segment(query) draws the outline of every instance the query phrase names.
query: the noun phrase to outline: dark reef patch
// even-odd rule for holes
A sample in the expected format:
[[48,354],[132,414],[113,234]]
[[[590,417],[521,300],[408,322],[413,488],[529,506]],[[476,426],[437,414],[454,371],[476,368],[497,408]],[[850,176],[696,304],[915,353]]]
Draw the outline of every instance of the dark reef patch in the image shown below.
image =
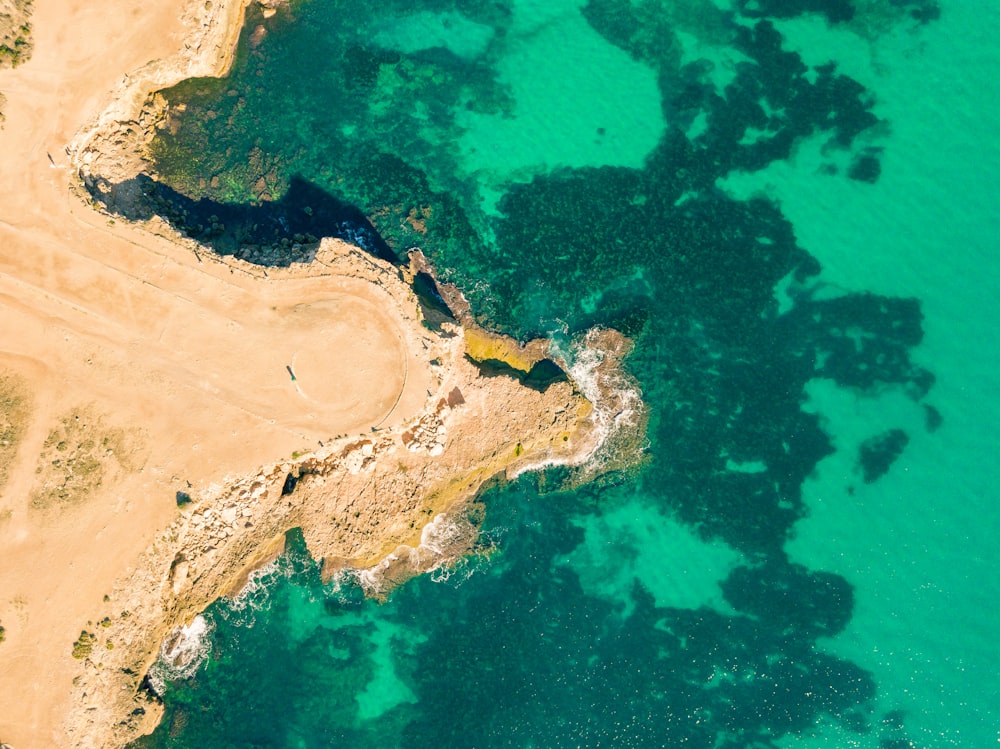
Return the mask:
[[874,184],[878,179],[881,173],[881,165],[877,155],[880,149],[866,149],[866,152],[856,156],[850,165],[847,173],[849,178],[858,181]]
[[934,432],[938,430],[943,422],[943,416],[937,408],[932,405],[924,403],[923,406],[925,414],[925,426],[928,432]]
[[785,559],[772,558],[759,568],[743,567],[736,568],[722,584],[722,590],[726,599],[735,609],[771,623],[776,630],[808,639],[821,636],[833,636],[843,630],[850,618],[853,607],[853,592],[849,583],[839,576],[821,572],[811,573],[800,565],[788,563]]
[[839,23],[849,21],[855,17],[855,6],[851,0],[738,0],[738,6],[742,14],[754,18],[768,17],[777,18],[790,18],[809,13],[823,14],[831,23]]
[[895,461],[899,458],[909,441],[909,436],[899,428],[890,430],[864,441],[859,448],[857,461],[865,483],[873,483],[887,473]]

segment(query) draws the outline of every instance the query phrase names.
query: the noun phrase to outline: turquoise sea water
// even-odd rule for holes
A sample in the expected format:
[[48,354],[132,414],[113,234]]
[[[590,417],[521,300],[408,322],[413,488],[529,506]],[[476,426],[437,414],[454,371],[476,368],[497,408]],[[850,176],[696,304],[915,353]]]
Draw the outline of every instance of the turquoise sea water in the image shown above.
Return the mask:
[[[167,719],[142,747],[987,747],[1000,743],[1000,576],[997,570],[1000,392],[995,221],[1000,205],[1000,54],[992,38],[1000,10],[985,1],[824,0],[647,0],[352,2],[308,0],[266,19],[251,16],[232,77],[221,82],[191,81],[166,95],[188,106],[154,145],[163,182],[185,196],[235,204],[280,202],[293,180],[363,213],[394,253],[420,245],[468,295],[484,321],[517,335],[547,333],[565,341],[594,323],[617,326],[637,339],[629,364],[651,409],[648,458],[640,470],[571,492],[552,491],[560,476],[528,477],[485,493],[485,540],[494,552],[405,584],[384,605],[365,600],[349,579],[325,587],[300,542],[241,601],[211,607],[210,653],[195,675],[167,682]],[[203,232],[224,251],[260,238],[227,221],[227,236]]]

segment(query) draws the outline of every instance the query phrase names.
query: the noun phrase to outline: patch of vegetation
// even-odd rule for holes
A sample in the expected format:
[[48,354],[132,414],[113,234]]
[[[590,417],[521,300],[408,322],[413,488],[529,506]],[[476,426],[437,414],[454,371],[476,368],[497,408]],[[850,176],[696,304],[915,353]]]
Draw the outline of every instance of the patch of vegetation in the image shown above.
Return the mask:
[[18,446],[26,428],[30,411],[30,403],[25,381],[16,375],[0,373],[0,490],[4,486]]
[[33,43],[29,18],[32,8],[32,0],[0,0],[0,68],[9,67],[15,67],[29,59],[32,51]]
[[102,485],[108,468],[117,465],[127,469],[131,467],[129,441],[127,431],[105,426],[100,418],[87,409],[77,409],[62,419],[59,425],[51,430],[43,445],[36,470],[37,482],[31,497],[31,506],[37,510],[79,504]]
[[93,646],[97,639],[96,635],[83,630],[78,638],[73,644],[72,656],[77,659],[84,659],[90,656]]
[[0,626],[0,643],[2,643],[5,639],[5,629],[1,624]]

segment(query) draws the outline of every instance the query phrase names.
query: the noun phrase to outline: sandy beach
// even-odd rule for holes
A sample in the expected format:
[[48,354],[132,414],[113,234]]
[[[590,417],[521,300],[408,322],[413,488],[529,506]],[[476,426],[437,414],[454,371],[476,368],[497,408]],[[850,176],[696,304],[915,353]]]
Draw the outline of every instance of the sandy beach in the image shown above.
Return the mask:
[[[166,629],[184,622],[238,579],[244,565],[261,560],[288,526],[303,526],[311,549],[332,564],[390,568],[400,548],[418,549],[422,526],[474,492],[483,480],[518,463],[576,459],[594,447],[589,405],[568,384],[539,394],[508,378],[484,378],[467,360],[460,328],[436,336],[420,324],[419,304],[399,271],[338,243],[325,242],[315,263],[274,271],[200,254],[159,225],[132,226],[92,210],[71,188],[77,177],[66,146],[119,95],[143,66],[169,78],[224,66],[242,15],[239,6],[197,7],[214,19],[206,49],[190,49],[201,23],[183,0],[166,0],[141,6],[116,0],[100,4],[37,2],[32,17],[34,49],[30,62],[0,74],[6,120],[0,139],[0,383],[11,406],[0,507],[0,740],[17,748],[114,745],[122,739],[101,722],[120,718],[100,690],[136,690],[110,674],[123,665],[149,664]],[[120,646],[89,658],[73,658],[73,641],[104,618],[119,613],[130,595],[131,621],[109,627],[98,644]],[[370,504],[351,505],[357,525],[329,530],[329,518],[350,488],[373,492]],[[283,498],[282,486],[290,473],[303,478],[301,496],[326,503],[315,518]],[[206,522],[205,508],[214,502],[249,522],[221,528]],[[495,412],[495,435],[480,437],[477,424]],[[199,573],[188,583],[176,576],[178,560]],[[191,497],[197,513],[178,509],[178,492]],[[117,101],[126,109],[141,103],[126,97]]]

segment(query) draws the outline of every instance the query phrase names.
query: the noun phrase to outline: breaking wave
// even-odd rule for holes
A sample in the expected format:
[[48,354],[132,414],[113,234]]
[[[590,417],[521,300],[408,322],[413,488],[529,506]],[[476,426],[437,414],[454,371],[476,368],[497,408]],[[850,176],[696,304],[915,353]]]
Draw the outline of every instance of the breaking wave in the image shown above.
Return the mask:
[[152,690],[159,695],[163,694],[166,682],[187,678],[193,675],[211,651],[211,634],[214,628],[213,622],[203,614],[198,614],[189,624],[176,627],[161,644],[158,658],[147,674],[147,681]]
[[593,406],[591,448],[571,458],[551,457],[517,467],[509,476],[512,480],[525,473],[553,466],[586,466],[585,476],[592,476],[613,465],[622,465],[634,463],[638,454],[645,447],[644,436],[647,409],[638,383],[621,368],[621,360],[631,349],[631,342],[612,329],[593,328],[574,343],[562,358],[569,363],[567,373],[575,386]]
[[270,592],[279,580],[288,578],[292,573],[291,565],[281,563],[284,558],[280,556],[272,561],[250,572],[246,582],[240,592],[219,609],[219,614],[232,624],[245,627],[252,626],[256,620],[256,614],[267,607]]
[[421,530],[421,542],[414,548],[403,544],[377,564],[369,568],[354,571],[355,579],[367,596],[383,596],[394,586],[415,574],[430,573],[431,579],[440,582],[455,578],[455,582],[466,579],[474,573],[476,566],[464,561],[475,546],[479,537],[478,527],[466,516],[440,513]]

